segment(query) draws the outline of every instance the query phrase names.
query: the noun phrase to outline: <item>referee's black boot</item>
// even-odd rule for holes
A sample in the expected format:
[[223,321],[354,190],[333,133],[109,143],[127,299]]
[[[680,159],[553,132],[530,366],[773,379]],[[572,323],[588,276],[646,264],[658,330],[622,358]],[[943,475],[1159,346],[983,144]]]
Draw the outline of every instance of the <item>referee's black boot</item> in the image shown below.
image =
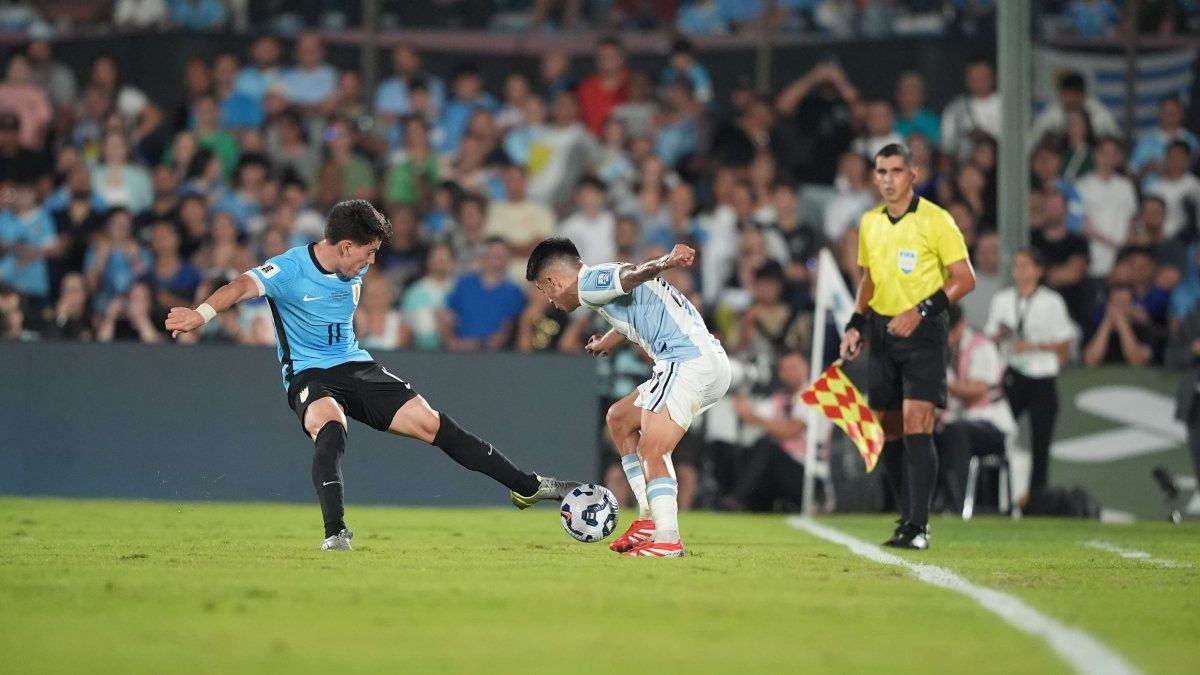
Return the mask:
[[927,550],[930,545],[929,533],[927,527],[922,527],[909,523],[905,523],[902,527],[899,535],[892,546],[896,548],[915,550]]
[[895,547],[901,536],[903,529],[904,523],[903,519],[897,519],[897,525],[889,539],[881,544],[884,546]]

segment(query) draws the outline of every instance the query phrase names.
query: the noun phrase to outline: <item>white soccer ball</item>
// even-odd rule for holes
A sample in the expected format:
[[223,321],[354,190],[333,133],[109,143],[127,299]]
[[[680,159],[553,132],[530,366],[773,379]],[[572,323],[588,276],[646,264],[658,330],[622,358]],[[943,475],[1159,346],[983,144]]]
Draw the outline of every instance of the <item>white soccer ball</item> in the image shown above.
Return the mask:
[[615,496],[605,487],[594,484],[584,484],[571,491],[562,501],[559,517],[566,532],[577,540],[585,542],[594,542],[602,540],[613,532],[617,524],[619,516],[619,507]]

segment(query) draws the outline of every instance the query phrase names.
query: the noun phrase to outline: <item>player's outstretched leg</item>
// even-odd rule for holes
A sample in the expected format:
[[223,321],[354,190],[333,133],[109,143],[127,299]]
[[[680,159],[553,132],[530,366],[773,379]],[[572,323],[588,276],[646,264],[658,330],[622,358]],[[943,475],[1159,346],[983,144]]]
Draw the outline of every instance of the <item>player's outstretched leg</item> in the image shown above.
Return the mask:
[[321,546],[321,550],[352,550],[351,543],[353,535],[344,522],[344,497],[341,459],[346,449],[347,431],[345,417],[339,405],[331,398],[323,398],[311,404],[305,414],[305,428],[314,439],[315,449],[312,467],[312,478],[323,516],[325,538]]
[[641,411],[641,437],[638,447],[638,452],[647,481],[647,496],[656,531],[651,539],[627,551],[624,555],[651,557],[681,557],[686,553],[679,534],[678,514],[678,484],[666,459],[685,434],[685,430],[671,420],[668,411],[664,408],[661,412]]
[[655,531],[647,497],[646,481],[636,449],[641,438],[640,429],[641,410],[634,405],[637,391],[611,406],[606,416],[606,422],[621,459],[621,465],[632,491],[638,501],[639,515],[631,523],[624,534],[615,539],[609,546],[611,550],[622,553],[650,539]]
[[448,415],[433,410],[422,396],[415,396],[397,411],[389,428],[390,432],[418,439],[436,446],[465,468],[485,474],[508,488],[513,504],[522,509],[527,508],[542,500],[561,499],[579,483],[543,477],[521,470],[492,445],[463,429]]

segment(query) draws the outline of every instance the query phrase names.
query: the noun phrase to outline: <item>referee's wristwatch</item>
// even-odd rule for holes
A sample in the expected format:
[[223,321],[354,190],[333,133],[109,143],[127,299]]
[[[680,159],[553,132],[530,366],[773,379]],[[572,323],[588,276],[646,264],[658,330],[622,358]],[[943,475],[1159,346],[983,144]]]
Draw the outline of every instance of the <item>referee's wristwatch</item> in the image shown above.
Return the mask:
[[935,316],[949,307],[949,300],[944,290],[939,289],[932,295],[919,303],[916,308],[919,314],[923,318],[927,318],[931,316]]

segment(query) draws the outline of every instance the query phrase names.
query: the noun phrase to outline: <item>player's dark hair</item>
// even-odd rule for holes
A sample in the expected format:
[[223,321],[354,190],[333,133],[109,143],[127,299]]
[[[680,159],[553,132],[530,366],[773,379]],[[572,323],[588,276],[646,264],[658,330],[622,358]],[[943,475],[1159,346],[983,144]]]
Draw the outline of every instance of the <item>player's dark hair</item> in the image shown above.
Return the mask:
[[358,245],[366,245],[378,242],[389,242],[392,236],[392,227],[387,218],[366,201],[361,199],[338,202],[331,210],[327,220],[324,239],[332,244],[348,239]]
[[903,158],[906,165],[911,166],[911,153],[905,145],[897,143],[891,143],[886,145],[877,152],[872,163],[882,158],[898,156]]
[[526,277],[527,281],[533,281],[540,277],[546,268],[557,261],[564,260],[573,263],[580,263],[580,256],[577,247],[569,238],[553,237],[544,240],[537,245],[531,254],[527,264]]

